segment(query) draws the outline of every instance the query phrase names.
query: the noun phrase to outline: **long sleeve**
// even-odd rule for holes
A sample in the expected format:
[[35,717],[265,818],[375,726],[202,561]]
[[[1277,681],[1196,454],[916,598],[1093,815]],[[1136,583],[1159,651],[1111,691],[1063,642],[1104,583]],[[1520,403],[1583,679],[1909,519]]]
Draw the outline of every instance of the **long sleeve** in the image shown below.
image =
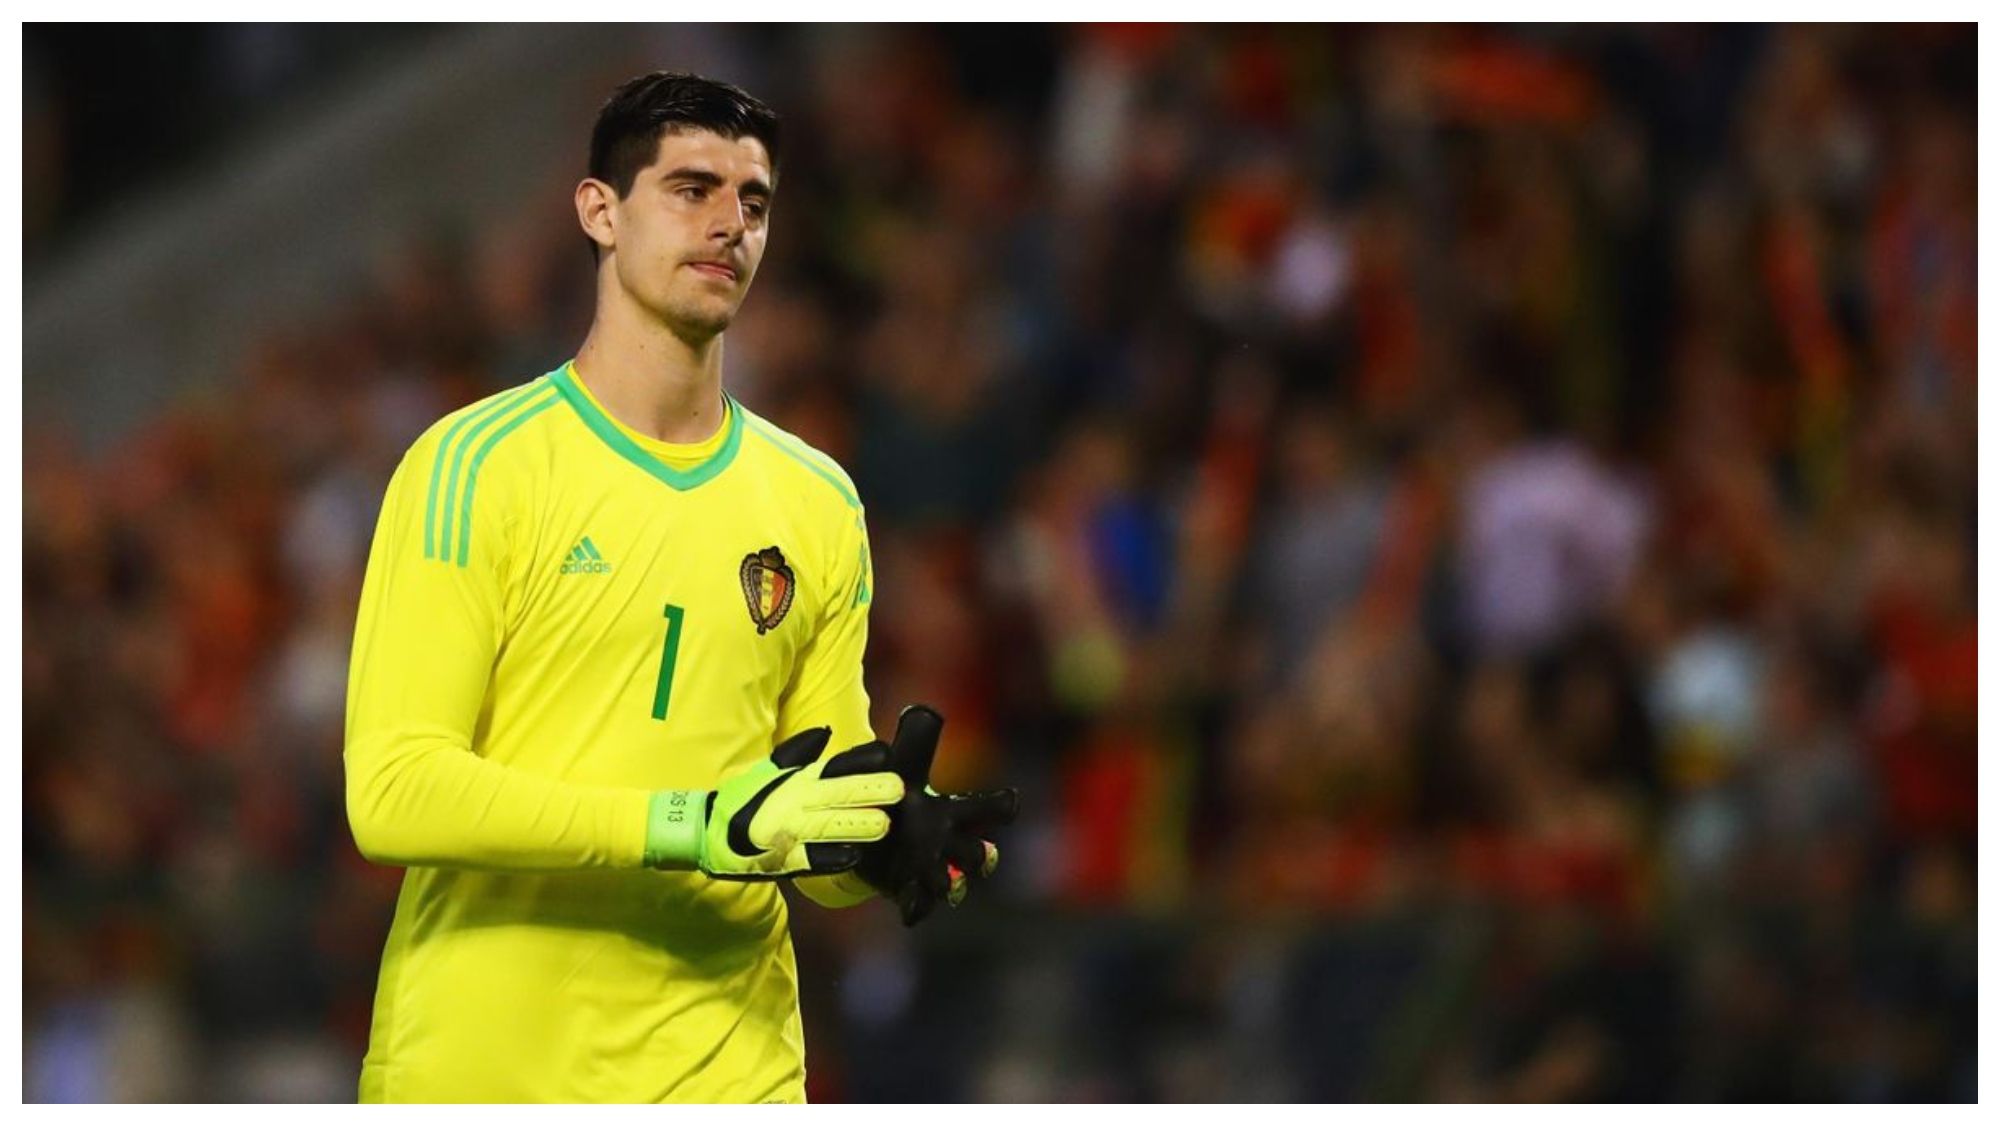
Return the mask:
[[476,494],[468,485],[460,504],[440,441],[441,424],[412,447],[389,485],[373,541],[363,587],[350,669],[345,747],[346,801],[351,830],[362,855],[381,864],[532,870],[640,866],[650,794],[643,789],[577,785],[529,773],[482,757],[473,740],[505,629],[511,541],[526,491],[497,464],[482,469]]
[[869,716],[869,702],[863,680],[863,659],[867,645],[869,608],[872,600],[872,575],[865,527],[859,513],[855,514],[853,532],[837,552],[838,566],[819,625],[802,651],[796,669],[780,700],[776,737],[780,741],[805,729],[821,726],[833,728],[829,748],[840,750],[874,739]]
[[[874,739],[863,675],[873,577],[864,519],[858,511],[854,518],[854,535],[840,557],[843,564],[820,628],[802,655],[797,670],[780,703],[777,737],[781,740],[799,731],[818,726],[831,727],[830,754]],[[875,893],[851,873],[836,876],[800,878],[794,884],[813,901],[827,907],[848,907],[871,897]]]

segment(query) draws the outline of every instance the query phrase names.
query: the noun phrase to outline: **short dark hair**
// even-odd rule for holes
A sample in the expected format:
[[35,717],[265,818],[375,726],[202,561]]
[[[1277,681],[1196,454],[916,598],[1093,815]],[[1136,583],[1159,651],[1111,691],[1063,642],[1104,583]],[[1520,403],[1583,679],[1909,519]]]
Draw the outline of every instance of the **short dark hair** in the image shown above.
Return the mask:
[[659,71],[632,79],[619,87],[601,108],[591,138],[588,175],[611,185],[620,199],[629,193],[638,173],[654,161],[662,133],[690,129],[706,130],[731,139],[752,137],[764,144],[775,176],[779,159],[779,116],[765,103],[734,85],[686,73]]

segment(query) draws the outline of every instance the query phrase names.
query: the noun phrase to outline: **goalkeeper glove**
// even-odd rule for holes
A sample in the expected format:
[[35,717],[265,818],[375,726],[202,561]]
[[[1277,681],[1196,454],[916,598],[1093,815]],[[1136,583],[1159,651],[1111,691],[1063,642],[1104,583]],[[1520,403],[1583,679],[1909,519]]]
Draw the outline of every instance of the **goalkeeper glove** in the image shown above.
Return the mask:
[[941,898],[954,907],[963,900],[970,880],[990,877],[998,864],[998,849],[985,835],[1013,821],[1018,807],[1018,792],[1010,788],[965,795],[940,795],[929,787],[928,779],[944,719],[925,705],[912,705],[901,713],[893,747],[888,748],[890,766],[905,784],[902,799],[890,808],[891,831],[884,840],[863,847],[855,874],[881,894],[897,903],[905,926],[913,926],[927,916]]
[[645,856],[648,866],[699,870],[716,879],[771,880],[801,875],[835,873],[853,868],[862,860],[861,844],[882,840],[892,825],[885,809],[905,796],[903,779],[889,771],[889,749],[875,741],[820,761],[831,730],[822,726],[802,732],[782,742],[769,757],[710,791],[677,790],[656,792],[650,802]]

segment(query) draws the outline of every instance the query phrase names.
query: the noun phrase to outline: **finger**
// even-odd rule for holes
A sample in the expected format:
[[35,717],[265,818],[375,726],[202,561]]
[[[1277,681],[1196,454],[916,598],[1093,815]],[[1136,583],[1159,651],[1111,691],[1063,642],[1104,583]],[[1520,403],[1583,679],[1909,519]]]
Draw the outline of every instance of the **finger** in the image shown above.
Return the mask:
[[878,740],[873,740],[842,751],[831,757],[821,769],[821,778],[835,778],[854,775],[890,772],[892,768],[890,747]]
[[1018,791],[1008,788],[949,797],[946,813],[954,827],[982,835],[1012,823],[1018,811]]
[[805,841],[866,843],[880,840],[888,834],[890,827],[889,815],[879,809],[861,808],[831,810],[808,813],[798,823],[797,838]]
[[969,887],[969,883],[964,871],[955,864],[949,864],[947,870],[950,880],[950,888],[947,900],[948,906],[955,908],[961,904],[965,898]]
[[961,833],[951,833],[946,836],[943,847],[944,856],[953,869],[962,875],[975,875],[982,880],[988,873],[986,867],[987,857],[986,842],[975,836]]
[[943,723],[942,717],[927,705],[917,704],[905,708],[899,717],[892,753],[895,771],[902,776],[912,789],[920,788],[928,781]]
[[804,847],[812,874],[833,874],[846,871],[857,866],[862,858],[861,850],[857,845],[810,842]]
[[845,809],[894,806],[901,800],[905,792],[903,780],[895,773],[881,772],[827,780],[823,777],[811,785],[810,793],[802,795],[806,808],[812,810]]
[[981,841],[984,847],[985,857],[981,872],[982,878],[990,878],[997,869],[1000,857],[998,845],[991,841]]
[[913,927],[927,917],[935,905],[935,898],[914,885],[909,885],[899,894],[897,899],[903,923],[907,927]]
[[926,894],[934,900],[941,900],[950,897],[951,882],[947,864],[941,861],[922,864],[918,869],[918,882]]
[[781,767],[790,769],[804,767],[816,761],[824,749],[831,734],[831,728],[819,727],[802,731],[781,742],[773,751],[770,757],[772,762]]

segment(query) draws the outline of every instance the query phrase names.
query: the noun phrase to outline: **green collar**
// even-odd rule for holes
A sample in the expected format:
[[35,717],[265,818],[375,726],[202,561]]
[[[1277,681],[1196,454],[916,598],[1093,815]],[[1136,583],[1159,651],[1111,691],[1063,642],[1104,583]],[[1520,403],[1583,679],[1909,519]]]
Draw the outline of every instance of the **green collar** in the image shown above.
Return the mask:
[[691,490],[720,474],[734,459],[741,443],[743,410],[725,393],[726,414],[725,427],[727,432],[721,445],[709,459],[686,471],[673,468],[638,445],[596,405],[577,383],[572,361],[550,373],[551,382],[587,427],[619,455],[672,488],[681,491]]

